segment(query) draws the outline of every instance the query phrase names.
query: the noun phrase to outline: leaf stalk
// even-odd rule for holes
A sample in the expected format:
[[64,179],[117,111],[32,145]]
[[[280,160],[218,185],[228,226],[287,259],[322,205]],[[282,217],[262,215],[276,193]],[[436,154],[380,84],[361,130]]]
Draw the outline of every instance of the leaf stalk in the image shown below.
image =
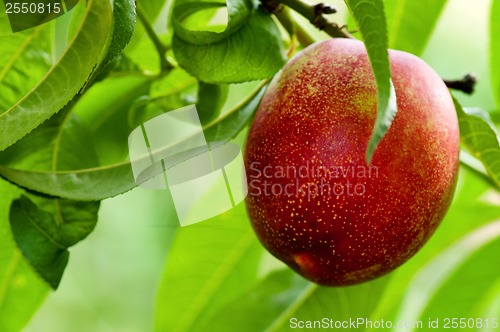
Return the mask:
[[138,5],[137,10],[137,16],[141,22],[147,34],[153,43],[159,55],[161,71],[163,72],[167,72],[174,68],[174,67],[168,60],[166,56],[168,49],[162,42],[154,30],[144,13],[142,9]]

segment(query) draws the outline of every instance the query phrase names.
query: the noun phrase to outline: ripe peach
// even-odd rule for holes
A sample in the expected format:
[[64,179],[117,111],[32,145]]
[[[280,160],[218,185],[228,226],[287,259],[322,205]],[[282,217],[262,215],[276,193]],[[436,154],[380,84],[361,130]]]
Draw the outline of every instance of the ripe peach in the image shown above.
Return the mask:
[[332,39],[311,45],[295,56],[273,80],[259,107],[249,133],[245,154],[249,193],[246,203],[251,222],[262,244],[274,255],[306,278],[321,285],[338,286],[355,284],[373,279],[393,270],[414,255],[432,235],[442,220],[452,200],[457,176],[459,148],[458,122],[450,93],[440,77],[422,60],[406,52],[388,51],[397,99],[398,112],[389,130],[376,149],[371,164],[365,162],[367,145],[375,123],[377,104],[376,85],[364,44],[358,41],[342,39]]

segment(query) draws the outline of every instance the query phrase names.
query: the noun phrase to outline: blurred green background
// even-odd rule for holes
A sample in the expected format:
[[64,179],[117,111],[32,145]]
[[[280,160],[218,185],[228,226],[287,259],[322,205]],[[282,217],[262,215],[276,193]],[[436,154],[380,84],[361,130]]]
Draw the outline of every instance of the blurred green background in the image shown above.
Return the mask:
[[100,219],[95,231],[85,240],[71,250],[72,256],[59,289],[55,292],[51,292],[46,301],[25,330],[29,331],[143,331],[152,330],[156,292],[160,281],[165,260],[176,229],[165,221],[177,218],[165,192],[147,190],[139,188],[120,196],[104,201],[99,215]]

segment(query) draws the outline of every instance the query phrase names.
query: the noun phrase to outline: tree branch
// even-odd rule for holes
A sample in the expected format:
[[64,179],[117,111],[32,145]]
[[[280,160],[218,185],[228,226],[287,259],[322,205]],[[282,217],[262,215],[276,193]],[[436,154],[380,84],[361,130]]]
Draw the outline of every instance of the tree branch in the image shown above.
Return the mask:
[[[275,15],[291,36],[297,35],[298,40],[303,46],[307,46],[315,42],[314,38],[304,29],[300,25],[295,23],[291,17],[287,7],[289,7],[310,21],[311,24],[335,38],[354,38],[345,28],[327,20],[325,15],[332,14],[337,12],[336,8],[324,3],[319,3],[315,5],[310,4],[302,0],[261,0],[262,7],[267,11]],[[442,79],[448,88],[461,91],[467,94],[473,94],[477,79],[473,74],[467,74],[460,80],[453,81]]]
[[337,12],[336,8],[327,4],[321,3],[313,5],[301,0],[261,0],[263,8],[272,13],[276,13],[282,10],[282,5],[285,5],[291,8],[307,19],[316,27],[320,30],[322,30],[332,37],[343,38],[354,38],[351,34],[342,27],[340,27],[336,24],[327,20],[325,15],[332,14]]

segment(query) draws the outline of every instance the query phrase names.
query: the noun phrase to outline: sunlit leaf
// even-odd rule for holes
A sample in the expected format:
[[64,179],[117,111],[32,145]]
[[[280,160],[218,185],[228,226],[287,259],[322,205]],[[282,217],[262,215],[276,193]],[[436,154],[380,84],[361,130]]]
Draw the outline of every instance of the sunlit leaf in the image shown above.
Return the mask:
[[124,161],[128,156],[127,140],[131,129],[128,124],[128,115],[129,111],[136,99],[147,94],[152,81],[151,77],[133,74],[123,76],[111,77],[101,82],[94,84],[81,98],[75,106],[73,111],[90,131],[99,159],[101,165],[109,165],[118,163]]
[[239,132],[247,125],[253,116],[267,88],[266,81],[256,86],[258,87],[230,111],[226,113],[221,117],[204,126],[204,131],[207,141],[216,142],[225,142],[236,137]]
[[408,1],[388,0],[383,0],[385,5],[389,36],[389,46],[394,49],[401,50],[417,55],[422,54],[429,39],[448,0],[412,0]]
[[500,59],[500,22],[499,18],[500,8],[500,0],[492,0],[492,3],[490,13],[490,62],[492,82],[492,87],[494,95],[496,99],[497,104],[500,108],[500,61],[497,60]]
[[388,55],[388,40],[386,22],[382,0],[345,0],[346,3],[364,39],[364,41],[373,71],[377,86],[378,96],[378,108],[375,126],[367,148],[366,157],[367,161],[370,162],[374,152],[378,144],[389,128],[397,112],[397,107],[395,91],[391,79],[391,74]]
[[139,0],[137,5],[142,9],[146,16],[150,21],[150,22],[154,22],[155,20],[161,12],[161,10],[165,5],[166,0]]
[[29,265],[18,248],[12,237],[8,219],[11,201],[19,196],[20,190],[0,179],[0,292],[0,330],[8,332],[16,332],[21,330],[27,323],[38,308],[48,293],[49,288],[38,276]]
[[23,96],[31,90],[47,72],[53,64],[52,44],[53,40],[53,24],[49,23],[23,32],[15,33],[10,32],[7,18],[3,10],[0,14],[0,42],[1,46],[0,51],[0,115],[12,106]]
[[461,139],[462,144],[471,154],[482,162],[488,174],[497,185],[500,186],[500,148],[496,131],[489,118],[488,113],[478,109],[463,109],[457,99],[453,98],[459,122]]
[[182,39],[176,34],[172,44],[176,59],[183,68],[198,79],[208,83],[237,83],[261,79],[267,79],[271,77],[284,65],[286,59],[279,30],[270,16],[261,10],[255,10],[248,22],[226,37],[210,44],[195,44]]
[[290,307],[290,303],[293,303],[302,294],[309,284],[306,280],[299,276],[290,269],[284,268],[273,272],[257,283],[243,294],[220,309],[207,326],[221,332],[225,331],[229,332],[234,331],[234,327],[238,325],[238,332],[244,332],[265,331],[275,320],[278,317]]
[[[497,221],[484,226],[470,233],[440,254],[415,275],[406,292],[400,311],[398,320],[405,321],[416,321],[425,314],[440,319],[442,327],[446,317],[454,317],[475,318],[482,313],[474,311],[474,307],[489,290],[490,286],[499,280],[498,270],[492,267],[500,264],[497,253],[500,248],[500,222]],[[456,292],[458,286],[462,291]],[[448,306],[451,302],[454,306]]]
[[0,151],[5,149],[23,137],[65,106],[79,91],[84,85],[99,61],[100,55],[105,46],[111,27],[111,7],[108,1],[88,0],[84,19],[79,28],[74,38],[69,44],[65,52],[33,89],[15,103],[11,108],[0,114]]
[[262,248],[258,243],[247,219],[244,204],[215,218],[198,224],[183,228],[178,231],[169,255],[165,272],[158,296],[156,309],[155,330],[160,331],[205,331],[210,328],[207,324],[218,309],[236,298],[252,285],[257,277],[258,266],[262,252]]
[[214,2],[192,1],[180,0],[176,2],[173,12],[173,18],[172,22],[175,30],[175,35],[184,42],[194,45],[203,45],[216,43],[228,37],[242,27],[250,18],[252,14],[254,5],[251,0],[232,0],[227,2],[228,21],[224,31],[220,32],[201,30],[193,30],[185,27],[183,23],[189,16],[199,11],[206,10],[212,8],[220,8],[227,4],[223,1]]
[[[377,309],[371,319],[378,320],[382,319],[396,321],[404,299],[401,295],[407,291],[414,278],[430,261],[438,256],[460,240],[479,227],[485,226],[500,216],[500,205],[489,200],[490,195],[494,201],[496,196],[489,183],[480,180],[475,173],[463,168],[460,171],[460,177],[454,201],[442,223],[426,245],[410,260],[391,274],[391,278],[387,286],[387,292],[380,301]],[[367,331],[376,332],[377,328],[372,328]],[[465,276],[461,282],[469,282]],[[426,318],[433,318],[432,314]],[[422,281],[426,284],[431,282]]]
[[102,63],[104,65],[114,59],[125,47],[129,42],[132,37],[135,28],[136,18],[135,0],[115,0],[113,3],[113,32],[111,41],[105,58]]
[[[377,305],[384,291],[387,280],[387,276],[370,282],[354,286],[348,287],[331,288],[318,286],[314,284],[308,284],[303,290],[273,322],[265,331],[289,331],[290,329],[299,327],[298,321],[320,321],[325,317],[332,317],[336,321],[348,321],[354,317],[366,318],[370,316]],[[360,329],[364,328],[361,324]]]
[[148,96],[144,96],[136,100],[131,106],[128,112],[128,133],[137,127],[151,119],[166,112],[190,105],[194,103],[196,99],[197,81],[185,71],[181,68],[177,67],[164,76],[152,82]]

